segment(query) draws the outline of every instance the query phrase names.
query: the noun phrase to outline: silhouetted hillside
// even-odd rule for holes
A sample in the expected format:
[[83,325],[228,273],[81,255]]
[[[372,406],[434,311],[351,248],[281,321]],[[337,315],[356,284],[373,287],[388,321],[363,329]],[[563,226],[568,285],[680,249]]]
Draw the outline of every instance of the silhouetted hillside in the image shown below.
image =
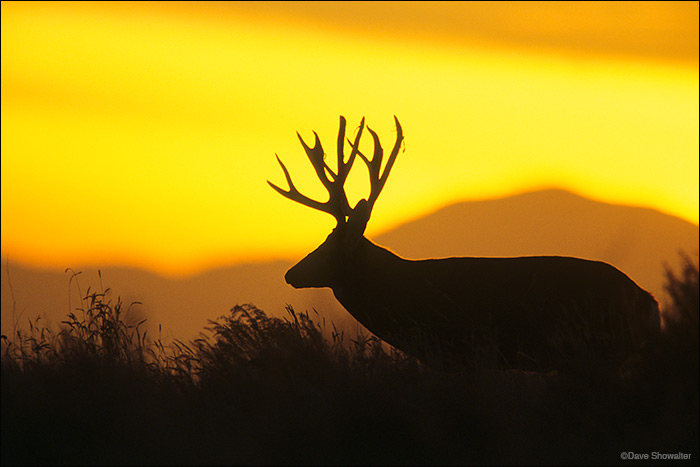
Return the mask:
[[[592,201],[562,190],[548,190],[493,200],[458,203],[370,239],[404,257],[416,259],[431,257],[478,256],[567,255],[606,261],[619,268],[663,301],[663,264],[678,265],[678,250],[694,253],[698,247],[698,227],[680,219],[649,209],[614,205]],[[238,265],[213,270],[181,280],[166,279],[146,271],[105,266],[101,268],[104,283],[118,291],[126,303],[137,300],[144,305],[134,308],[135,318],[148,318],[147,327],[151,333],[158,332],[158,324],[162,324],[163,334],[186,339],[195,337],[209,320],[225,314],[234,304],[253,303],[273,316],[282,316],[286,302],[301,310],[316,308],[325,319],[339,326],[353,329],[358,325],[337,303],[329,289],[295,290],[284,282],[284,273],[293,263],[277,262]],[[13,295],[17,313],[25,320],[43,313],[56,323],[68,312],[68,280],[71,273],[39,270],[11,262],[12,294],[9,287],[6,266],[2,267],[2,329],[5,334],[12,327]],[[87,286],[100,286],[96,268],[76,268],[83,272],[78,278],[84,293]],[[72,302],[75,308],[78,298],[75,287]]]

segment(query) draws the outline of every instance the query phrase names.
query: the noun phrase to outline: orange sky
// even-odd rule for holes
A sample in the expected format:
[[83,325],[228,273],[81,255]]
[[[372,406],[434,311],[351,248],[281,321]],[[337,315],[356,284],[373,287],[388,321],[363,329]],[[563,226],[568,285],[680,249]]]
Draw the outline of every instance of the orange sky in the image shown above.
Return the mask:
[[[284,199],[268,187],[266,180],[285,185],[274,155],[279,154],[302,192],[321,198],[324,194],[297,140],[296,130],[310,142],[316,129],[328,154],[333,156],[339,115],[346,115],[350,134],[364,115],[389,149],[394,141],[393,114],[402,121],[407,151],[400,154],[368,227],[368,236],[456,201],[500,196],[546,186],[560,186],[600,200],[652,207],[698,223],[698,2],[550,3],[529,2],[305,3],[2,3],[2,254],[14,260],[58,268],[113,264],[146,267],[171,276],[235,262],[299,257],[319,244],[334,225],[332,218]],[[355,201],[367,191],[366,173],[358,169],[347,185]]]

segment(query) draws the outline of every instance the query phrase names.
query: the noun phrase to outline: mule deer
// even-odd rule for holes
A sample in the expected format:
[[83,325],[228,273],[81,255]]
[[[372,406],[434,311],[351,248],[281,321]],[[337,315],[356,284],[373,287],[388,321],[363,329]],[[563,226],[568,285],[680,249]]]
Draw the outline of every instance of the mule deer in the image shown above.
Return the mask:
[[[659,310],[655,299],[619,270],[606,263],[570,257],[550,256],[503,258],[474,257],[416,260],[404,259],[373,243],[363,235],[373,207],[387,180],[403,141],[402,127],[395,116],[396,141],[382,172],[383,152],[377,133],[367,127],[374,141],[374,153],[371,159],[360,151],[359,142],[365,126],[363,117],[353,142],[348,138],[351,151],[346,161],[344,153],[346,120],[341,115],[337,144],[337,168],[335,172],[324,160],[324,152],[316,132],[314,146],[310,147],[297,135],[317,175],[329,194],[328,202],[320,202],[301,194],[294,185],[287,169],[277,156],[290,189],[284,190],[268,181],[272,188],[289,199],[332,215],[338,223],[324,243],[286,272],[285,280],[295,288],[329,287],[346,310],[370,331],[393,346],[424,361],[450,362],[468,366],[546,370],[564,369],[575,360],[616,366],[659,330]],[[370,194],[351,208],[344,190],[344,185],[354,161],[359,157],[369,170]]]

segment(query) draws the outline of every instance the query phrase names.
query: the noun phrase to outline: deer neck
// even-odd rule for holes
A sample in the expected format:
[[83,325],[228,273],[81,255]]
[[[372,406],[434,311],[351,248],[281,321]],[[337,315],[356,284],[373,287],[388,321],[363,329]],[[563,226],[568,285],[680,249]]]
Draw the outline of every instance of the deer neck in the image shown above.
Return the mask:
[[399,264],[406,261],[390,251],[375,244],[363,236],[355,247],[339,266],[339,270],[334,283],[330,285],[337,299],[344,305],[351,303],[362,302],[375,294],[375,289],[386,282],[387,278],[393,277],[398,270]]

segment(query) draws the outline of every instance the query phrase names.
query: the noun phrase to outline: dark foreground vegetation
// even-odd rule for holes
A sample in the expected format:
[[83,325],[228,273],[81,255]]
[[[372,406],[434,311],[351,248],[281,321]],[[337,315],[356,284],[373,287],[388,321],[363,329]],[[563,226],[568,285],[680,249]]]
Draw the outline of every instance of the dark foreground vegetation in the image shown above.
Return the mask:
[[[235,306],[229,314],[214,321],[200,340],[166,344],[141,333],[141,323],[129,323],[123,303],[112,300],[110,291],[91,292],[57,332],[33,322],[29,329],[2,338],[2,464],[312,464],[623,464],[698,465],[698,263],[688,260],[683,271],[667,274],[669,296],[664,333],[618,375],[589,370],[565,375],[502,371],[456,371],[424,366],[364,335],[351,339],[326,327],[316,313],[298,313],[288,307],[286,319],[271,318],[252,305]],[[658,460],[655,453],[689,455],[689,459]],[[622,452],[649,456],[647,461],[622,459]]]

